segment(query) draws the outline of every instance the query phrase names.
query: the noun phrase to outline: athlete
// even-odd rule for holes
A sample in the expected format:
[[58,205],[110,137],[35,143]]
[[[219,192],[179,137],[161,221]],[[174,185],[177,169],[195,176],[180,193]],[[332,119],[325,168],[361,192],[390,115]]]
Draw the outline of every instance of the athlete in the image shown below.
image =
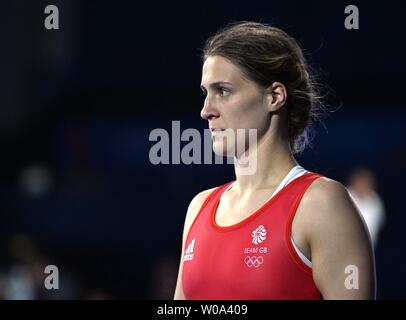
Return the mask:
[[[201,192],[194,197],[188,208],[184,225],[182,251],[174,299],[289,299],[375,299],[375,271],[373,251],[366,227],[347,190],[341,183],[305,169],[295,159],[294,154],[303,151],[307,143],[308,128],[316,122],[321,112],[317,87],[309,67],[297,42],[282,30],[265,24],[252,22],[240,22],[228,26],[209,39],[203,51],[203,64],[201,84],[205,99],[201,115],[207,121],[211,132],[214,153],[223,156],[234,155],[235,180],[218,187]],[[256,129],[256,144],[250,144],[246,133],[240,139],[237,130]],[[255,170],[247,175],[247,163],[241,159],[256,154]],[[237,139],[229,139],[230,131]],[[241,153],[241,145],[248,145]]]

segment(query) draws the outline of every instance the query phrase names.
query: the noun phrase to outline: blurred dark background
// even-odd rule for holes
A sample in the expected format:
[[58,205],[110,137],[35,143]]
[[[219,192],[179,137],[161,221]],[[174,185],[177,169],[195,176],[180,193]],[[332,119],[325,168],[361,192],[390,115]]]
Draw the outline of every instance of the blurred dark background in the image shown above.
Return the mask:
[[[149,133],[156,128],[171,129],[171,121],[180,120],[181,129],[194,128],[202,131],[207,125],[199,116],[204,99],[199,88],[201,72],[200,50],[208,37],[231,21],[248,20],[270,23],[288,32],[300,42],[315,69],[319,70],[324,81],[332,89],[327,102],[340,107],[314,130],[313,146],[296,158],[308,170],[316,171],[345,184],[352,169],[360,165],[367,166],[375,173],[379,192],[385,204],[387,219],[376,249],[378,280],[378,297],[385,299],[406,299],[404,240],[402,236],[406,220],[402,202],[404,188],[406,155],[405,67],[403,33],[404,9],[400,2],[342,1],[250,1],[178,3],[171,2],[99,1],[2,1],[0,8],[0,298],[40,298],[119,299],[172,298],[181,247],[183,221],[188,204],[197,192],[233,180],[233,165],[152,165],[149,160],[149,151],[154,142],[149,141]],[[60,290],[51,292],[42,289],[43,265],[57,264],[60,274]],[[344,29],[344,9],[347,4],[359,5],[360,30]],[[49,3],[59,7],[59,30],[46,30],[44,9]]]

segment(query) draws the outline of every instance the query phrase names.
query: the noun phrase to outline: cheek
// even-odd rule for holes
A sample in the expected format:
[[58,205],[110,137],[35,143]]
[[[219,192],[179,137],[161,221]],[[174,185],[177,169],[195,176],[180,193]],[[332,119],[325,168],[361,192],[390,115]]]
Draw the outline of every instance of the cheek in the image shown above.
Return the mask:
[[234,122],[235,126],[233,125],[234,128],[253,128],[260,129],[268,124],[268,116],[269,114],[266,107],[263,103],[262,97],[255,96],[249,97],[242,98],[238,98],[237,96],[230,109]]

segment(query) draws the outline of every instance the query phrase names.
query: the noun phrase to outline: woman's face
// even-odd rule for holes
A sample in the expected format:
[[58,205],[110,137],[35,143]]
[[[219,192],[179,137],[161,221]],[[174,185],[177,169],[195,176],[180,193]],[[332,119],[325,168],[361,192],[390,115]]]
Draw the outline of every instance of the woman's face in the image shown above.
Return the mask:
[[[238,156],[243,152],[248,149],[248,129],[255,129],[257,133],[257,140],[269,129],[270,121],[269,112],[267,107],[265,89],[248,79],[243,73],[240,68],[227,59],[219,56],[209,56],[205,61],[203,65],[201,87],[205,95],[204,105],[201,114],[202,118],[208,121],[211,130],[214,152],[220,156]],[[245,129],[238,131],[246,133],[239,136],[237,129]]]

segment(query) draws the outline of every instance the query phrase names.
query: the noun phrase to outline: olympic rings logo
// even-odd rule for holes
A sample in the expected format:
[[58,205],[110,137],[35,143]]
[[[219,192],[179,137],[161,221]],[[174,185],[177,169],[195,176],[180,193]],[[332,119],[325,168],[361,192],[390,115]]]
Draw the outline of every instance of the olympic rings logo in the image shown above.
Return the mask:
[[258,268],[263,262],[264,260],[262,256],[257,256],[259,257],[254,256],[250,257],[251,256],[246,256],[244,260],[245,264],[249,267],[251,268],[252,267]]

